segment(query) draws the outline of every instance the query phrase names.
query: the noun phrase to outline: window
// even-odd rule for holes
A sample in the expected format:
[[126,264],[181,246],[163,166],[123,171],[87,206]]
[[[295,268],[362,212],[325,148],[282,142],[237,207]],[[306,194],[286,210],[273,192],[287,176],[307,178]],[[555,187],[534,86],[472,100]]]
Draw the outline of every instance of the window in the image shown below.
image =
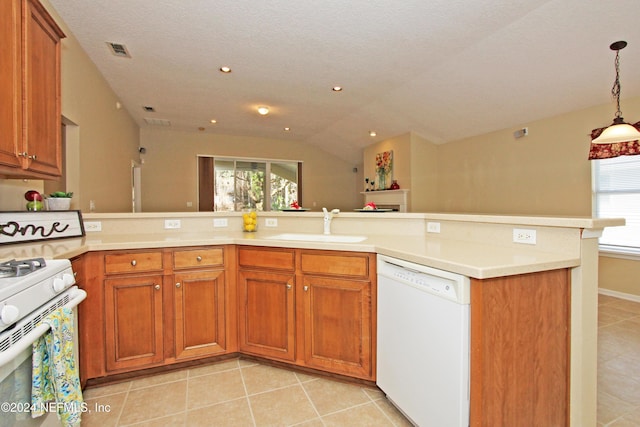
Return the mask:
[[300,202],[302,165],[300,162],[275,160],[226,158],[205,156],[198,156],[199,200],[199,211],[239,211],[250,208],[260,211],[278,210],[288,207],[295,199]]
[[599,217],[622,217],[626,219],[626,225],[622,227],[611,227],[605,228],[603,235],[600,239],[601,248],[621,252],[640,253],[640,156],[621,156],[613,158],[593,161],[594,185],[594,216]]

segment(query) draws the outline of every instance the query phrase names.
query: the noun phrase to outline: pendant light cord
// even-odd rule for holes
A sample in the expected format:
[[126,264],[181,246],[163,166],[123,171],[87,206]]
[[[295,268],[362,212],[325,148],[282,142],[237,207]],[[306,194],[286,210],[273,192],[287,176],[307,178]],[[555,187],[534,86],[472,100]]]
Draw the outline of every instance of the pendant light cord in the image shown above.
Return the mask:
[[621,88],[619,76],[619,49],[616,52],[615,62],[616,78],[611,92],[616,101],[617,107],[616,118],[621,118],[620,99]]

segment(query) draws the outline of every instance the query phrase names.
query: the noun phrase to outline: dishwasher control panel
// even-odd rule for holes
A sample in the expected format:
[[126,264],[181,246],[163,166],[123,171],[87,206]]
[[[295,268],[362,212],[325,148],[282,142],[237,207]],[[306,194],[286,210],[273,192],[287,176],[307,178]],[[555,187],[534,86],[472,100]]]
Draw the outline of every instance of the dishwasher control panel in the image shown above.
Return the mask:
[[394,280],[400,283],[406,284],[456,302],[463,304],[469,304],[469,286],[470,281],[468,277],[462,275],[441,270],[382,255],[378,255],[378,275],[384,277]]

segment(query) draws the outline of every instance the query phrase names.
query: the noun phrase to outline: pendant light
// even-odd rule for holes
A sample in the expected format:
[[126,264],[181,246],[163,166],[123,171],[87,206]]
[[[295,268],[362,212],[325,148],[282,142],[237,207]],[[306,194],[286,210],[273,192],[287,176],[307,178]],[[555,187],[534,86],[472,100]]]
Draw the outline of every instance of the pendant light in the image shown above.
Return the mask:
[[619,69],[619,51],[627,46],[627,41],[618,41],[610,44],[610,49],[616,51],[615,64],[616,78],[611,92],[616,101],[617,109],[612,125],[604,129],[602,133],[597,138],[591,141],[595,144],[607,144],[624,142],[638,140],[640,139],[640,132],[633,126],[625,122],[621,115],[620,104],[620,92]]

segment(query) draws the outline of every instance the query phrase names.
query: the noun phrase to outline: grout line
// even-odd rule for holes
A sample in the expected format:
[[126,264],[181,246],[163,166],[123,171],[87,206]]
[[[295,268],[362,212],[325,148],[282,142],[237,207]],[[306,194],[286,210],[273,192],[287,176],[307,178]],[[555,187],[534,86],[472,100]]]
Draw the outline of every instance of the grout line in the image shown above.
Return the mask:
[[130,381],[126,391],[125,393],[125,397],[122,404],[122,407],[117,416],[115,425],[118,426],[120,425],[120,420],[127,403],[129,396],[130,390],[131,392],[132,381]]
[[316,406],[311,398],[308,393],[305,387],[304,388],[304,384],[296,374],[294,372],[294,376],[298,382],[299,387],[300,386],[311,405],[313,409],[319,418],[323,426],[325,426],[324,420],[316,407]]
[[252,422],[254,427],[256,427],[256,422],[254,414],[249,396],[248,391],[244,377],[243,369],[239,366],[239,362],[238,361],[239,371],[240,375],[243,386],[245,393],[245,397],[250,413]]

